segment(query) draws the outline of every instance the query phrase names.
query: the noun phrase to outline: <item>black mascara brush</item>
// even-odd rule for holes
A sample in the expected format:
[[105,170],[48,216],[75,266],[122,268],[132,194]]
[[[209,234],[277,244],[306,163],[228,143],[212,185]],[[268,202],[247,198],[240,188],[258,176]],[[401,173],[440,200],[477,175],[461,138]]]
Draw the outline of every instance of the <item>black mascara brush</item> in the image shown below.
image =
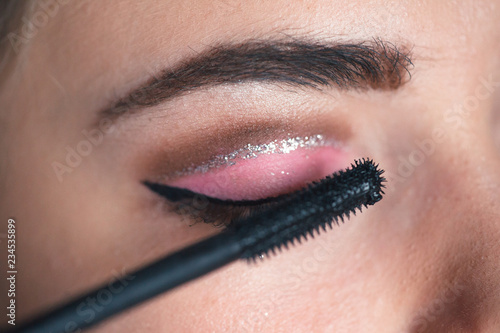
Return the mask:
[[78,309],[90,298],[96,298],[109,284],[91,292],[13,331],[31,333],[66,332],[69,326],[71,331],[91,326],[111,316],[157,295],[212,271],[238,259],[253,259],[288,244],[319,231],[335,223],[364,206],[372,205],[381,200],[385,179],[380,175],[383,173],[373,161],[365,159],[354,163],[350,169],[338,172],[318,182],[312,183],[303,189],[283,197],[283,199],[264,210],[245,218],[234,220],[221,233],[172,254],[144,268],[130,274],[133,278],[122,292],[113,295],[112,299],[92,318],[81,315]]

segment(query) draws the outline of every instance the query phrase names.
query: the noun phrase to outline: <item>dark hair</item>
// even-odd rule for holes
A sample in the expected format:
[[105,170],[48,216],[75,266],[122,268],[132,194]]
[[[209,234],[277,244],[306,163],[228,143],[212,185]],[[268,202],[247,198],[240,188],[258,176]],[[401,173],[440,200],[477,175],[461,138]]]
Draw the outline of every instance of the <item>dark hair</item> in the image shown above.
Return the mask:
[[23,11],[30,1],[20,0],[2,0],[0,3],[0,38],[2,45],[7,38],[8,33],[16,29],[20,21]]
[[12,46],[9,40],[9,34],[16,31],[20,27],[22,15],[25,13],[26,8],[30,5],[31,1],[27,0],[1,0],[0,3],[0,78],[3,77],[3,74],[6,69],[6,64],[14,53],[12,47]]

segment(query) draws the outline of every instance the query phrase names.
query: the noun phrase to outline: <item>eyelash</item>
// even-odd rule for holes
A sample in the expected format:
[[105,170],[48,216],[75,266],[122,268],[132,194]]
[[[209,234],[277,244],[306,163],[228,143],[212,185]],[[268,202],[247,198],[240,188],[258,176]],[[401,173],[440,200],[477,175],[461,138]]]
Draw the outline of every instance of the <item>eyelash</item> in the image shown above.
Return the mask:
[[195,223],[201,222],[213,225],[217,227],[222,227],[226,226],[232,221],[236,219],[245,217],[265,209],[279,202],[288,196],[287,194],[258,200],[243,200],[239,201],[227,200],[223,200],[211,197],[185,189],[145,181],[143,183],[146,187],[166,200],[173,212],[183,216],[187,216]]

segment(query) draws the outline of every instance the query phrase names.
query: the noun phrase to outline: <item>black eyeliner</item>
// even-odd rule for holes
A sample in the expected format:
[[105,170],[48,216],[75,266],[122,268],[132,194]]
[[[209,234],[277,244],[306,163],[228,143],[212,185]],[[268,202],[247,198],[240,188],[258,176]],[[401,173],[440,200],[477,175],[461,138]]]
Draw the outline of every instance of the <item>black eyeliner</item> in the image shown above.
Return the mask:
[[226,206],[255,206],[265,204],[269,204],[283,200],[291,194],[286,194],[274,197],[270,197],[256,200],[226,200],[212,197],[195,192],[190,190],[152,182],[144,181],[143,184],[151,190],[173,203],[188,203],[202,198],[210,204],[214,204]]
[[201,222],[218,226],[226,226],[236,219],[240,219],[270,208],[275,204],[281,202],[291,195],[287,194],[255,200],[225,200],[208,196],[182,188],[174,187],[163,184],[145,181],[143,184],[154,193],[165,199],[170,210],[182,216],[186,215],[194,223]]
[[261,255],[288,245],[288,244],[319,231],[347,217],[363,206],[372,205],[382,199],[385,178],[381,176],[383,172],[371,160],[365,159],[356,162],[348,169],[336,173],[293,193],[273,199],[272,205],[268,208],[244,218],[233,220],[221,233],[178,251],[130,274],[134,277],[123,291],[114,295],[110,302],[102,307],[90,321],[88,317],[79,315],[78,308],[88,298],[96,298],[109,284],[92,291],[57,309],[9,332],[23,332],[27,333],[40,332],[66,332],[68,323],[72,323],[72,331],[88,327],[162,293],[219,268],[238,259],[254,259]]

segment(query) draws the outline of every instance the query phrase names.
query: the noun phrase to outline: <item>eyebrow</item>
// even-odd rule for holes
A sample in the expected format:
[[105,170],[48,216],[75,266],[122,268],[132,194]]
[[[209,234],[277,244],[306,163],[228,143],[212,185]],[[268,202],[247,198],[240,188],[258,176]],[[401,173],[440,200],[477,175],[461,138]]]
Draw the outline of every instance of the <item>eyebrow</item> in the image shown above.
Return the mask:
[[410,48],[376,39],[357,43],[338,43],[328,44],[312,41],[303,41],[294,39],[289,41],[277,40],[255,40],[234,44],[224,44],[213,46],[171,68],[165,69],[115,102],[101,112],[101,117],[115,119],[135,112],[146,107],[151,107],[168,101],[192,91],[224,84],[236,84],[246,82],[278,83],[298,87],[307,87],[317,89],[324,87],[336,87],[342,90],[356,89],[361,90],[375,89],[384,90],[395,90],[411,79],[410,69],[413,65],[410,55]]

